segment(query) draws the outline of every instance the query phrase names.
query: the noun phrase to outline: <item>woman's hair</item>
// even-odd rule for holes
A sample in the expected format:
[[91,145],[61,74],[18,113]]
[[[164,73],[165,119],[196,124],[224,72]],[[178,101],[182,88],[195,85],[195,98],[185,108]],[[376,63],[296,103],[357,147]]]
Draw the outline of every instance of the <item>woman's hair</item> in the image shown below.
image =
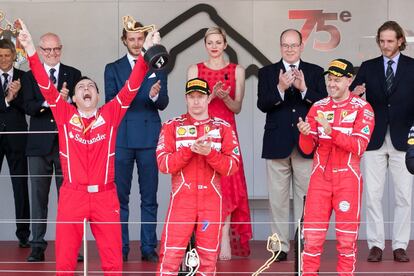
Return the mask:
[[213,34],[217,34],[222,36],[225,44],[226,42],[227,44],[226,34],[225,30],[221,27],[215,26],[217,27],[210,27],[206,32],[204,37],[204,41],[206,44],[206,40],[209,35]]

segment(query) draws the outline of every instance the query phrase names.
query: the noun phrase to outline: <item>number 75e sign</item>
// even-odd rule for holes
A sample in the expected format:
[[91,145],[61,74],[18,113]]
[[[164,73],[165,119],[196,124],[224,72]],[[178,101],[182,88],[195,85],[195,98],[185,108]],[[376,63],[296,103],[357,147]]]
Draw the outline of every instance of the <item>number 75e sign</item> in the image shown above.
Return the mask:
[[305,22],[302,27],[301,31],[303,39],[303,43],[306,43],[309,36],[312,32],[316,26],[316,32],[324,32],[328,33],[330,37],[328,41],[324,42],[315,39],[313,46],[314,49],[322,51],[327,51],[331,50],[335,48],[339,45],[341,38],[340,32],[336,26],[331,24],[327,24],[326,20],[327,21],[337,21],[339,16],[339,20],[343,22],[349,22],[351,19],[351,13],[348,11],[343,11],[339,13],[324,13],[323,10],[289,10],[289,19],[305,19]]

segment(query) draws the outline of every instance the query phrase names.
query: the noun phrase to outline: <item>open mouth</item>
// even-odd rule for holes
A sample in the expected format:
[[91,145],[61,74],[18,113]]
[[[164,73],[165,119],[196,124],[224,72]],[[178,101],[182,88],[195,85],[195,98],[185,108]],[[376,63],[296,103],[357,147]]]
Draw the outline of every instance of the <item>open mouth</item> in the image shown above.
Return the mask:
[[87,101],[85,100],[91,100],[91,95],[87,94],[86,93],[83,97],[83,100]]

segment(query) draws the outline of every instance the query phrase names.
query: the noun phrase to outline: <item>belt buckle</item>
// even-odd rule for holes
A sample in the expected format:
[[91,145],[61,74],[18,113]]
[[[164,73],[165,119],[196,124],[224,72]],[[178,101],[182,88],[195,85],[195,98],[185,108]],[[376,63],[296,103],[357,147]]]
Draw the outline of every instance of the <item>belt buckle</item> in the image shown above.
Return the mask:
[[87,191],[90,193],[95,193],[99,191],[99,186],[97,185],[88,185],[87,187]]

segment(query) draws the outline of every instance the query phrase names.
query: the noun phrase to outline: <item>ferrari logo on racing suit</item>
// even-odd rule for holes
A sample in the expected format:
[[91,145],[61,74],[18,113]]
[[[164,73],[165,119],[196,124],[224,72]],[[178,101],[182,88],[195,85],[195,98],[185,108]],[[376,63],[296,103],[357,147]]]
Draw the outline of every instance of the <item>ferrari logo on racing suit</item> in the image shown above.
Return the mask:
[[342,111],[341,115],[342,119],[341,122],[344,123],[351,123],[355,121],[357,113],[357,111],[355,111],[350,114],[347,113],[349,112],[345,110],[343,111]]

